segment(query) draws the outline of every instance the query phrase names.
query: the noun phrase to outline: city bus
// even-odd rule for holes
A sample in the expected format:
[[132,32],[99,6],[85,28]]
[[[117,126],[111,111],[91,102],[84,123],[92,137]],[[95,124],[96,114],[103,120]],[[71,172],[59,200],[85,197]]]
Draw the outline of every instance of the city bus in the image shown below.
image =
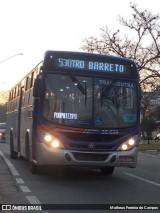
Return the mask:
[[65,166],[75,167],[73,166],[89,167],[99,169],[105,174],[109,174],[113,173],[115,167],[126,167],[135,168],[137,163],[139,137],[140,117],[140,100],[139,77],[135,64],[132,60],[113,56],[91,53],[59,51],[47,51],[42,61],[11,89],[7,106],[7,130],[8,140],[10,144],[10,154],[11,158],[18,158],[22,157],[26,159],[30,162],[30,168],[33,173],[46,166],[56,167]]

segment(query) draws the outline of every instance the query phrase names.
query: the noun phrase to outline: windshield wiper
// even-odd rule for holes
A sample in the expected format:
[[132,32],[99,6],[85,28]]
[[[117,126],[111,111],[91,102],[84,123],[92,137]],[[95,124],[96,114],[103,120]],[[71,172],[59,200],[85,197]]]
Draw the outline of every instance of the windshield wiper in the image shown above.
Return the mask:
[[85,105],[86,107],[87,99],[87,89],[86,80],[84,83],[84,88],[82,85],[75,76],[70,73],[69,72],[69,76],[72,81],[77,87],[82,94],[85,95]]
[[107,95],[113,86],[115,85],[116,81],[111,81],[113,82],[109,85],[105,85],[102,87],[100,96],[101,98],[101,108],[103,104],[103,100],[106,96],[107,98]]

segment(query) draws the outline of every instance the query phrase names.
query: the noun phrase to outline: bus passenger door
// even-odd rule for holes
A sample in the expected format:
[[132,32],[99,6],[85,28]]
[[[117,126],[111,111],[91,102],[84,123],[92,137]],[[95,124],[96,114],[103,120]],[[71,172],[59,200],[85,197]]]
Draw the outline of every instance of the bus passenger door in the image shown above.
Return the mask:
[[18,110],[18,125],[17,132],[18,130],[17,135],[17,145],[18,151],[17,149],[18,153],[18,157],[20,157],[20,153],[21,145],[20,146],[21,142],[21,117],[23,116],[21,116],[23,104],[24,104],[24,87],[21,87],[20,92],[20,96]]

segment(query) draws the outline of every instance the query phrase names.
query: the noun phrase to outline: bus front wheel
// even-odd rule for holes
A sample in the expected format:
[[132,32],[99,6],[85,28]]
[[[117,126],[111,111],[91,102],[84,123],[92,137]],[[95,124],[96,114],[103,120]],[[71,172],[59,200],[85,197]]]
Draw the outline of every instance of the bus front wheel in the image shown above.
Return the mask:
[[11,131],[10,136],[10,158],[13,159],[17,159],[17,153],[18,152],[14,151],[13,146],[13,142],[14,142],[13,138],[13,134]]
[[34,163],[32,162],[30,162],[30,170],[32,174],[35,174],[39,172],[38,166]]
[[101,168],[101,172],[104,174],[112,174],[114,170],[114,167],[103,167],[105,168]]

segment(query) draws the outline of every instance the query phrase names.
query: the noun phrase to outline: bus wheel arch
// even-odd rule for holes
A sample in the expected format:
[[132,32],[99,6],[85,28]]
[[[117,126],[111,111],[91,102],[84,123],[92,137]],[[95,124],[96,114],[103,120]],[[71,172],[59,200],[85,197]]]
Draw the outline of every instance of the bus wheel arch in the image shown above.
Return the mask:
[[33,162],[32,157],[32,153],[29,136],[30,136],[29,133],[29,131],[26,132],[25,141],[25,157],[29,164],[29,168],[32,174],[34,174],[38,173],[38,166]]
[[30,170],[32,174],[36,174],[40,172],[40,168],[32,161],[30,163]]

